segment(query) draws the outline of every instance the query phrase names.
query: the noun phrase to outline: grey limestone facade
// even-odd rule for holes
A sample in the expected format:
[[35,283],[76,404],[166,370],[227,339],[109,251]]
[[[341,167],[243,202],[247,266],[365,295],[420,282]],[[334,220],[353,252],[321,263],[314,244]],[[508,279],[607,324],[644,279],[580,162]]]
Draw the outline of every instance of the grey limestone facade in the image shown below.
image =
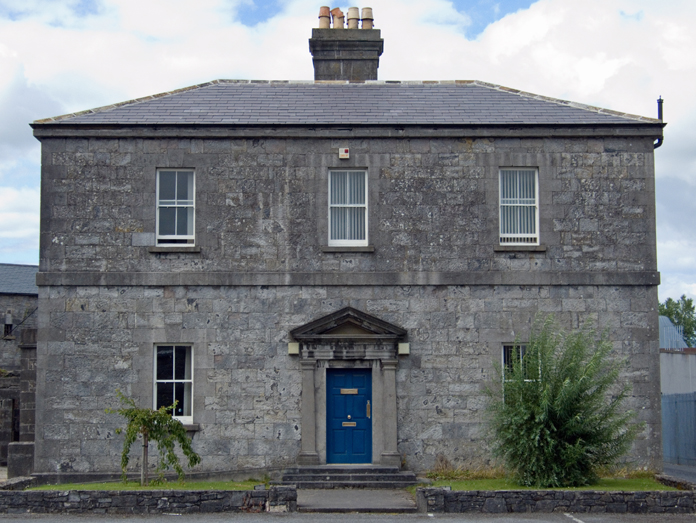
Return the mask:
[[481,82],[372,82],[382,44],[378,30],[315,30],[310,46],[328,75],[367,70],[365,78],[328,82],[219,81],[103,108],[34,122],[34,132],[42,146],[42,189],[37,376],[35,472],[51,476],[117,474],[122,441],[114,431],[123,421],[104,409],[117,407],[117,389],[149,407],[181,399],[177,412],[190,430],[202,473],[249,475],[297,464],[367,463],[425,470],[441,455],[460,465],[483,465],[491,460],[484,430],[484,387],[503,357],[503,346],[526,338],[536,315],[552,313],[567,330],[590,322],[607,332],[617,355],[628,361],[622,379],[633,385],[629,405],[645,424],[629,457],[637,464],[661,468],[660,404],[653,142],[662,137],[663,122],[537,96]]
[[[418,471],[429,468],[439,453],[463,465],[486,462],[490,457],[482,434],[483,388],[504,345],[525,337],[536,313],[552,313],[568,329],[589,321],[608,331],[617,353],[629,360],[624,378],[633,384],[630,405],[647,425],[636,444],[633,458],[652,466],[661,463],[652,137],[537,136],[429,137],[430,130],[420,129],[421,136],[401,138],[339,137],[325,130],[316,137],[99,137],[43,136],[43,192],[39,330],[36,471],[54,473],[117,471],[121,441],[113,433],[121,420],[103,410],[117,405],[117,388],[149,406],[153,400],[153,346],[165,343],[190,344],[194,359],[193,440],[205,471],[272,469],[295,463],[301,449],[303,397],[301,357],[287,354],[291,330],[348,306],[405,329],[411,352],[395,358],[398,454],[403,465]],[[369,249],[327,247],[327,171],[348,165],[369,172]],[[155,247],[155,169],[172,166],[192,168],[196,176],[196,248]],[[536,167],[539,171],[539,247],[498,246],[498,172],[501,166]],[[339,161],[337,148],[350,147],[351,159]],[[325,441],[317,441],[318,460],[325,462]],[[334,362],[319,361],[318,375]]]

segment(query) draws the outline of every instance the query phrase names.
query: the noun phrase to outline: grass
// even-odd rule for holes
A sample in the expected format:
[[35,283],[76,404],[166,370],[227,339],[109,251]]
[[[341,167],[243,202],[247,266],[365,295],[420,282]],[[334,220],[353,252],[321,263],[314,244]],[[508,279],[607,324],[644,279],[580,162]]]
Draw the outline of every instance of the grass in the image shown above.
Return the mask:
[[98,490],[125,491],[148,490],[253,490],[255,485],[263,484],[263,481],[251,480],[238,482],[232,481],[193,481],[179,482],[177,481],[165,482],[159,485],[141,486],[139,482],[126,482],[76,483],[69,484],[45,485],[31,488],[26,490],[53,490],[57,491],[78,490]]
[[[435,468],[425,476],[433,480],[432,487],[449,486],[454,490],[540,490],[533,487],[523,487],[508,477],[504,469],[500,467],[490,468],[479,468],[470,470],[452,466],[447,460],[441,459],[436,464]],[[615,468],[611,469],[602,469],[598,471],[600,478],[599,483],[590,486],[542,490],[561,490],[565,491],[576,490],[625,491],[668,491],[677,489],[663,484],[655,480],[653,471],[629,469],[625,468]]]
[[449,480],[437,480],[432,483],[431,487],[450,486],[452,490],[460,491],[479,490],[560,490],[564,491],[583,490],[616,491],[662,491],[677,490],[677,489],[660,483],[651,478],[601,478],[598,484],[589,486],[581,487],[550,489],[538,489],[531,487],[523,487],[510,479],[504,478],[496,479]]

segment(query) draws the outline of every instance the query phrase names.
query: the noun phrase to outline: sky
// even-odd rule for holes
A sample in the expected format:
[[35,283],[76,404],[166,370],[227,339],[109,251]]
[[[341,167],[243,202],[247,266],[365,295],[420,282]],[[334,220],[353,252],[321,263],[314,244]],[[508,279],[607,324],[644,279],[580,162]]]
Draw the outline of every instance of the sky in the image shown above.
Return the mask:
[[[375,27],[381,29],[385,44],[379,70],[379,80],[481,80],[539,94],[656,118],[656,98],[664,97],[665,144],[655,151],[656,169],[658,269],[661,273],[660,298],[696,297],[696,95],[696,2],[691,0],[369,0],[375,16]],[[97,107],[218,79],[312,80],[313,72],[308,43],[321,3],[301,0],[0,0],[0,263],[38,264],[40,147],[28,124],[33,120]],[[330,5],[346,12],[349,5]]]

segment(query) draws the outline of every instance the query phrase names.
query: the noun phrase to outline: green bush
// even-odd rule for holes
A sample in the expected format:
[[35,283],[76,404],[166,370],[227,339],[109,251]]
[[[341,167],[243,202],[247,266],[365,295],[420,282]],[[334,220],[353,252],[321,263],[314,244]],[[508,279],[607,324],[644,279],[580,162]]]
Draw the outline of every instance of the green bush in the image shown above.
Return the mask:
[[121,460],[122,476],[123,482],[127,481],[127,468],[129,463],[131,447],[138,438],[142,438],[141,485],[145,486],[149,484],[148,471],[148,449],[150,441],[155,441],[159,452],[159,459],[156,470],[158,477],[152,483],[160,484],[164,482],[164,471],[172,467],[176,472],[180,481],[184,479],[184,471],[175,452],[175,443],[178,443],[188,462],[188,466],[192,467],[200,463],[201,458],[193,449],[182,422],[171,417],[177,402],[168,407],[161,407],[157,410],[137,407],[133,399],[126,397],[121,391],[117,390],[117,395],[123,405],[120,409],[106,409],[106,413],[117,413],[126,418],[127,424],[125,430],[120,428],[116,429],[116,434],[125,433]]
[[516,355],[508,365],[497,367],[497,377],[487,388],[489,417],[494,452],[522,485],[546,488],[590,485],[598,481],[597,468],[616,463],[629,448],[641,426],[630,422],[635,415],[623,407],[623,402],[629,391],[629,386],[617,383],[622,362],[608,357],[612,347],[605,336],[598,337],[593,329],[587,328],[569,333],[562,332],[552,317],[536,320],[529,341],[522,346],[517,344]]

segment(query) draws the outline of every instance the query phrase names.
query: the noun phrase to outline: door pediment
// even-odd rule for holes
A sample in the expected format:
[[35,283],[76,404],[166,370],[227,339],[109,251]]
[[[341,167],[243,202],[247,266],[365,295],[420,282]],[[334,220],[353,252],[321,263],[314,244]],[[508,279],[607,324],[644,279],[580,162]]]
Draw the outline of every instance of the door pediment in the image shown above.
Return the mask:
[[291,336],[298,341],[312,340],[343,339],[350,337],[355,338],[366,338],[399,340],[405,338],[407,331],[397,326],[351,307],[347,307],[338,311],[296,328],[290,332]]
[[295,329],[290,332],[292,338],[301,342],[301,354],[302,358],[321,359],[373,359],[396,358],[396,344],[407,336],[406,330],[368,314],[351,307],[347,307],[336,312],[313,321]]

